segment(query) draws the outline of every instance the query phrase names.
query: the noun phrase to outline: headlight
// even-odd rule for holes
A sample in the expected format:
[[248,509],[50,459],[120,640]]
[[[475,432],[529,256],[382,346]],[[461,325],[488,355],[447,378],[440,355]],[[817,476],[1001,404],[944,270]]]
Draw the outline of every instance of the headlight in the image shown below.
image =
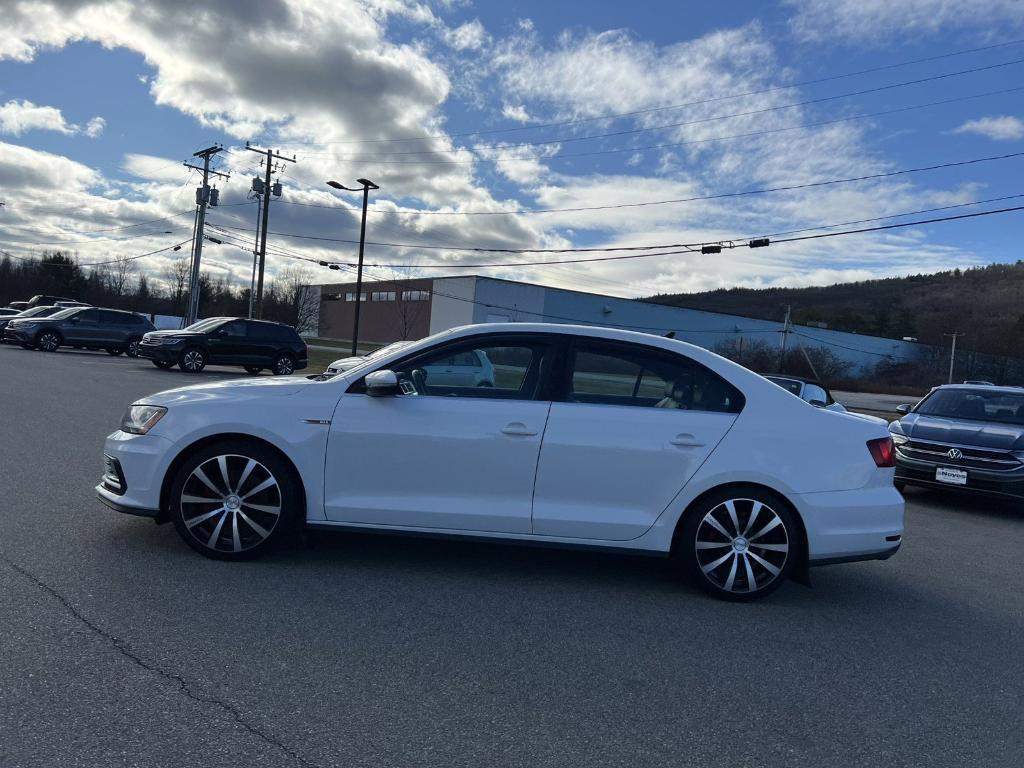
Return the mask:
[[894,445],[898,446],[903,445],[909,442],[909,438],[904,435],[892,432],[889,433],[893,441]]
[[145,435],[151,428],[157,424],[167,411],[166,407],[140,404],[132,404],[127,410],[121,422],[120,429],[125,432],[132,434]]

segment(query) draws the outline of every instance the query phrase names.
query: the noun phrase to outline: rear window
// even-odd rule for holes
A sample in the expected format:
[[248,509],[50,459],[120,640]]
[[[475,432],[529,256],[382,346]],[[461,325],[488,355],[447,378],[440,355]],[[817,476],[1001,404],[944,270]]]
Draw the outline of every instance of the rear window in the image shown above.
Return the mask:
[[1024,393],[1008,393],[988,390],[946,389],[935,391],[917,406],[915,413],[944,418],[1004,423],[1024,426]]

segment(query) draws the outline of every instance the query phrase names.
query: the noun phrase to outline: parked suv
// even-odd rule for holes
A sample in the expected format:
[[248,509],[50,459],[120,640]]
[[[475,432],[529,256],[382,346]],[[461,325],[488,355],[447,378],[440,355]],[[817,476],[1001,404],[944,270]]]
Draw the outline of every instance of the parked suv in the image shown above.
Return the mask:
[[292,327],[274,322],[225,317],[218,317],[200,321],[182,330],[155,331],[145,335],[139,347],[139,355],[149,359],[159,368],[168,369],[177,364],[183,372],[198,373],[208,364],[240,366],[254,376],[267,367],[276,375],[288,375],[307,367],[308,357],[306,344]]
[[28,348],[33,347],[43,351],[55,351],[61,346],[72,346],[76,348],[104,349],[113,356],[126,352],[133,357],[138,355],[139,342],[145,333],[154,330],[153,324],[144,316],[125,311],[96,308],[67,308],[44,318],[35,317],[12,319],[6,326],[4,338]]
[[50,306],[58,304],[58,302],[66,302],[85,306],[83,304],[74,299],[63,297],[47,295],[35,295],[27,302],[28,308],[43,305]]

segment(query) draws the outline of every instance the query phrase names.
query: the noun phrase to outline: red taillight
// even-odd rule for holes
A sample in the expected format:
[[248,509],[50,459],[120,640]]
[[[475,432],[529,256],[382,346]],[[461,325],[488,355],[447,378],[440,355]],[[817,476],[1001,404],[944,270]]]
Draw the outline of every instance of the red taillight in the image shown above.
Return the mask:
[[895,454],[893,441],[891,437],[886,437],[868,441],[867,446],[870,453],[877,466],[882,468],[895,466]]

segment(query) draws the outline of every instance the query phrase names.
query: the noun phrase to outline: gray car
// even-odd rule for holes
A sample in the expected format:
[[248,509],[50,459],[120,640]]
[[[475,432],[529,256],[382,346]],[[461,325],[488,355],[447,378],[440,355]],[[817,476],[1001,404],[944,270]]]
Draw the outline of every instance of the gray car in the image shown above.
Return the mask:
[[1024,498],[1024,392],[1021,388],[986,385],[948,385],[935,388],[915,406],[901,405],[897,410],[906,415],[889,425],[896,450],[895,484],[946,488],[965,492],[1019,498]]
[[4,340],[48,352],[56,351],[61,346],[92,349],[104,349],[113,356],[126,352],[133,357],[138,356],[139,345],[144,334],[155,329],[148,318],[131,312],[109,309],[75,307],[61,310],[48,317],[15,318],[9,321],[4,332]]

